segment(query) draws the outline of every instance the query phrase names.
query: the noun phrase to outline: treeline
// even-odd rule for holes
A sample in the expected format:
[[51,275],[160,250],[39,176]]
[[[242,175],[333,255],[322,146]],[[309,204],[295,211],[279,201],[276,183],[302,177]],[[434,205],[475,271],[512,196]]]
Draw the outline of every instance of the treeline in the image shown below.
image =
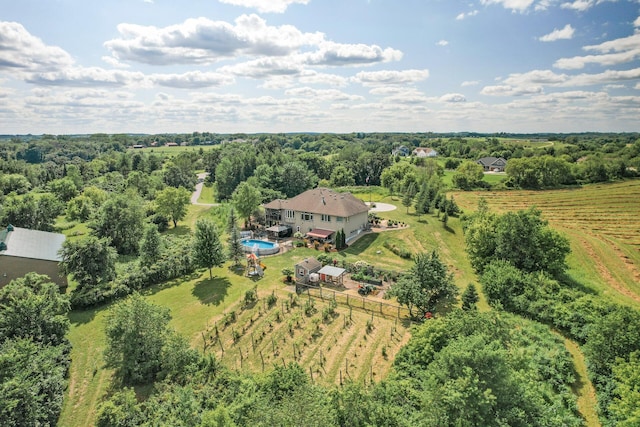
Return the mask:
[[378,383],[347,381],[341,386],[318,386],[298,364],[277,364],[265,374],[248,374],[227,369],[211,354],[201,355],[189,349],[185,341],[168,328],[169,312],[135,295],[114,307],[108,314],[106,360],[126,387],[155,380],[154,393],[140,402],[131,388],[122,388],[99,405],[96,426],[128,425],[133,426],[171,425],[176,426],[272,426],[276,425],[333,426],[404,426],[427,425],[449,426],[470,425],[495,426],[582,426],[571,387],[575,379],[571,359],[560,338],[543,326],[505,314],[455,310],[445,318],[428,321],[415,330],[411,339],[398,355],[389,378]]
[[625,376],[630,370],[637,368],[640,354],[640,312],[631,308],[615,304],[570,280],[563,274],[566,267],[565,258],[569,251],[568,241],[550,228],[540,217],[540,212],[533,209],[499,215],[489,211],[485,203],[481,202],[478,211],[463,218],[468,255],[473,266],[480,274],[483,291],[493,309],[509,311],[554,327],[581,344],[586,357],[588,370],[597,393],[602,424],[614,426],[634,425],[638,418],[638,376]]

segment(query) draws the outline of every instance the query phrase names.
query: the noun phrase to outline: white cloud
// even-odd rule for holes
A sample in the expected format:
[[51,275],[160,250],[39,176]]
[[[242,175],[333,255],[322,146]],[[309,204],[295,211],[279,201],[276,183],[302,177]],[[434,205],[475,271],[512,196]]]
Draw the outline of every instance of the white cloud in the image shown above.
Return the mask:
[[464,12],[457,15],[455,19],[458,20],[462,20],[468,17],[476,16],[479,12],[478,10],[475,10],[465,13]]
[[521,96],[526,95],[539,94],[543,92],[542,86],[522,86],[518,87],[509,85],[495,85],[493,86],[486,86],[481,90],[481,94],[485,95],[494,96]]
[[448,45],[450,43],[446,40],[441,40],[437,42],[436,45],[440,46],[444,46],[443,47]]
[[619,0],[572,0],[574,1],[565,2],[561,4],[561,8],[573,10],[583,12],[597,5],[607,2],[615,2]]
[[303,33],[292,25],[268,26],[265,20],[256,15],[242,15],[232,24],[222,21],[213,21],[204,17],[186,20],[182,23],[161,28],[122,23],[117,27],[122,37],[105,42],[105,46],[116,59],[157,65],[178,64],[206,64],[242,55],[256,55],[281,56],[289,54],[304,46],[315,46],[323,41],[324,35],[320,33]]
[[157,65],[184,64],[208,64],[227,59],[237,58],[245,56],[261,58],[288,58],[289,68],[295,62],[298,67],[304,64],[314,66],[336,66],[365,65],[400,60],[403,52],[390,48],[382,48],[376,45],[354,44],[346,44],[327,41],[322,33],[303,33],[292,25],[269,26],[263,18],[253,14],[239,16],[233,24],[222,21],[213,21],[206,18],[189,19],[180,24],[161,28],[128,24],[119,24],[118,29],[122,37],[105,42],[105,47],[110,50],[114,58],[120,61],[131,61]]
[[382,62],[399,61],[402,57],[402,52],[391,48],[383,49],[376,45],[354,44],[343,44],[331,42],[324,42],[319,45],[319,50],[315,52],[304,54],[305,62],[309,64],[316,65],[342,66],[347,65],[360,65]]
[[425,69],[422,70],[414,69],[400,71],[390,70],[366,72],[361,72],[357,73],[353,80],[366,86],[397,84],[407,84],[425,80],[429,77],[429,70]]
[[26,82],[39,85],[62,86],[91,87],[99,86],[118,87],[137,85],[144,85],[145,81],[145,77],[143,73],[120,70],[108,70],[96,67],[71,67],[63,70],[50,72],[38,73],[34,73],[25,78]]
[[576,0],[572,2],[566,2],[561,4],[561,8],[574,10],[582,12],[587,10],[592,7],[595,3],[595,1],[591,0]]
[[59,47],[46,45],[41,39],[32,35],[20,23],[12,22],[0,21],[0,71],[17,72],[41,72],[54,71],[72,65],[74,61],[68,53]]
[[608,66],[631,62],[640,58],[640,32],[630,36],[609,41],[596,45],[587,46],[583,47],[584,50],[597,52],[602,54],[595,55],[577,56],[570,58],[561,58],[554,63],[555,67],[563,69],[579,69],[590,63],[594,63]]
[[102,56],[102,58],[101,59],[109,65],[115,68],[129,68],[130,66],[131,65],[122,63],[115,58],[111,56]]
[[640,90],[640,82],[638,83],[634,86],[634,89],[639,90]]
[[472,81],[463,81],[461,84],[462,87],[474,86],[479,84],[480,82],[476,80]]
[[179,88],[195,88],[214,87],[228,85],[234,83],[234,78],[231,76],[226,74],[211,72],[192,71],[181,74],[154,74],[149,77],[150,81],[161,86]]
[[505,8],[513,11],[524,12],[533,4],[535,0],[481,0],[481,4],[486,5],[496,4],[501,5]]
[[301,87],[287,90],[285,94],[290,96],[294,96],[307,98],[311,98],[315,100],[328,101],[360,101],[365,99],[361,96],[348,94],[335,89],[315,89],[308,87]]
[[466,102],[466,98],[463,94],[455,93],[450,93],[444,95],[439,98],[440,101],[449,103],[453,103]]
[[262,13],[266,13],[270,12],[275,13],[284,13],[290,4],[300,4],[304,5],[308,4],[310,0],[218,0],[223,3],[250,8],[254,8]]
[[551,42],[563,39],[570,39],[573,37],[575,30],[570,24],[566,24],[564,28],[560,29],[555,29],[550,33],[543,36],[539,37],[539,40],[545,42]]
[[640,27],[640,16],[634,21],[634,24],[633,22],[634,27]]

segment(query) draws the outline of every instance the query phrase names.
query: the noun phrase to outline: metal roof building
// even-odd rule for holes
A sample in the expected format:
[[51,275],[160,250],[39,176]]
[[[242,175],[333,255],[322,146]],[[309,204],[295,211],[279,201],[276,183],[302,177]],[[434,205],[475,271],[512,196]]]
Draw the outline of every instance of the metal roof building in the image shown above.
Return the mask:
[[0,231],[0,288],[12,280],[21,277],[30,272],[48,275],[52,281],[63,287],[67,286],[66,278],[59,274],[58,263],[62,260],[59,252],[65,240],[65,236],[62,234],[9,226]]

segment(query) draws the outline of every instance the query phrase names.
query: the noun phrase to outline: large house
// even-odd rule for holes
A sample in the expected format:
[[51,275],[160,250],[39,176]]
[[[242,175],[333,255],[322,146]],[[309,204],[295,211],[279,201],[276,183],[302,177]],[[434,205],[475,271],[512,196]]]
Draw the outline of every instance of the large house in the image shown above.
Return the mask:
[[31,271],[49,276],[51,281],[59,285],[61,289],[65,289],[67,285],[66,277],[59,272],[59,263],[61,259],[59,252],[65,240],[65,236],[62,234],[19,228],[10,225],[0,231],[0,287],[4,286],[14,279],[22,277]]
[[310,238],[326,241],[334,241],[336,231],[343,230],[347,241],[356,236],[367,227],[368,219],[368,206],[361,200],[355,197],[350,193],[338,193],[327,188],[316,188],[302,193],[290,199],[276,199],[264,205],[267,226],[273,229],[279,229],[290,228],[294,233],[299,232]]
[[435,149],[424,147],[418,147],[413,150],[412,154],[417,157],[421,158],[432,157],[436,157],[437,153]]
[[500,157],[499,158],[493,157],[485,157],[480,159],[475,162],[479,164],[483,167],[484,171],[497,172],[504,172],[506,167],[507,162],[504,158]]

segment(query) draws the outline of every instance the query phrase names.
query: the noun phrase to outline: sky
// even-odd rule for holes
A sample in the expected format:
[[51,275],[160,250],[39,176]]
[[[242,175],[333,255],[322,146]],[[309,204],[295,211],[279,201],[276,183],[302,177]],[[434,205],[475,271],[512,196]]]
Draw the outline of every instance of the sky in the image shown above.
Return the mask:
[[168,133],[383,132],[635,132],[640,131],[640,0],[125,0],[0,0],[0,134]]

